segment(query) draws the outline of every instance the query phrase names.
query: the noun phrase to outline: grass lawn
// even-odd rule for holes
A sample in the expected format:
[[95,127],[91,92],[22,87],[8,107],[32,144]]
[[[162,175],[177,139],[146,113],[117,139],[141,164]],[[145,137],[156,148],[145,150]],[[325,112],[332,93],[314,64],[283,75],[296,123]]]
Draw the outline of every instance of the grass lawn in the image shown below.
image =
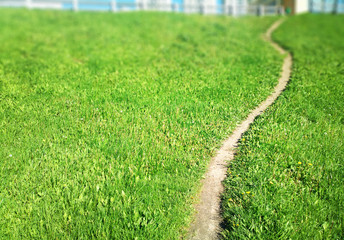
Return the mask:
[[[193,213],[192,204],[207,164],[220,143],[249,112],[268,95],[277,81],[283,59],[259,37],[276,18],[240,18],[193,16],[164,13],[102,13],[0,9],[0,238],[11,239],[106,239],[177,239],[184,234]],[[326,130],[329,138],[333,134]]]
[[290,18],[274,33],[274,38],[294,55],[294,64],[290,84],[282,95],[270,109],[259,117],[242,139],[236,159],[230,164],[229,175],[225,182],[226,192],[223,197],[223,214],[227,228],[223,233],[226,239],[344,239],[344,112],[344,27],[340,24],[344,22],[344,16],[322,15],[302,15]]

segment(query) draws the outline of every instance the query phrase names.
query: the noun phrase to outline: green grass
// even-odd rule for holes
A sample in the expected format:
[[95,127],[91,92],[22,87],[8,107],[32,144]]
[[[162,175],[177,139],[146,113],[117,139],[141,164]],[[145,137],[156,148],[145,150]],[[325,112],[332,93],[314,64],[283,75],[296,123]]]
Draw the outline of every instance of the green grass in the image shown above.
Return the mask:
[[291,80],[286,90],[273,106],[257,120],[243,137],[235,160],[231,162],[226,181],[226,191],[223,197],[223,214],[227,228],[223,233],[226,239],[344,239],[344,233],[344,112],[344,28],[340,25],[344,20],[344,16],[320,15],[302,15],[289,18],[274,34],[275,39],[293,53],[294,62]]
[[259,37],[276,18],[239,18],[191,16],[162,13],[123,13],[119,14],[101,13],[0,9],[0,216],[0,238],[7,239],[177,239],[184,234],[193,213],[192,204],[199,188],[199,182],[212,155],[220,143],[249,112],[268,95],[277,81],[281,65],[281,57]]

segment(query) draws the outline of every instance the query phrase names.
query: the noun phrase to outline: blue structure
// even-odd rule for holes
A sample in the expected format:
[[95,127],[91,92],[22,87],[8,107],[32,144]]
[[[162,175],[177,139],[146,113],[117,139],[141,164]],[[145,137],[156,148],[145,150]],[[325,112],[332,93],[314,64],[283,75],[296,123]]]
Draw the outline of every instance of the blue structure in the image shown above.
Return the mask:
[[[112,1],[110,0],[92,0],[92,4],[90,4],[90,1],[84,0],[87,3],[83,3],[83,0],[79,0],[78,3],[78,8],[79,10],[100,11],[110,11],[114,10],[118,11],[123,10],[134,10],[137,8],[136,4],[136,0],[120,0],[116,1],[116,9],[113,9]],[[63,9],[67,9],[70,10],[74,9],[73,3],[69,3],[64,3],[63,5]]]
[[340,13],[344,13],[344,0],[309,0],[310,5],[309,3],[310,8],[309,11],[313,13],[329,13],[333,12],[336,1],[337,1],[338,6],[337,7],[337,12]]
[[[138,10],[142,8],[140,4],[141,0],[82,0],[78,0],[77,8],[78,10],[101,11],[113,11]],[[177,12],[184,12],[185,8],[184,4],[188,5],[191,3],[187,0],[170,0],[171,6],[172,4],[171,10]],[[213,12],[221,15],[225,13],[224,9],[224,5],[226,2],[226,0],[213,0],[213,4],[217,5],[213,7],[217,9]],[[76,10],[72,0],[69,1],[71,2],[62,4],[62,9],[69,10]],[[201,0],[191,0],[192,3],[196,3],[200,4],[207,1]],[[147,0],[147,2],[156,2],[153,0]],[[240,2],[242,0],[229,0],[232,1],[236,1]]]

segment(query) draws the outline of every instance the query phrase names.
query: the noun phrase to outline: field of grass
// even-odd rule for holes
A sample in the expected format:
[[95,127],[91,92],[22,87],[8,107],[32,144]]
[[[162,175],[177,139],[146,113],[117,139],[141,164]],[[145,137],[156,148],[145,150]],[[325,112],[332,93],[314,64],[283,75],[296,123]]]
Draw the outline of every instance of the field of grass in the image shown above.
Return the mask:
[[212,155],[220,143],[249,112],[253,108],[267,96],[277,81],[281,65],[281,57],[259,37],[276,18],[245,18],[235,19],[223,17],[188,16],[164,13],[123,13],[119,14],[101,13],[0,9],[0,238],[11,239],[106,239],[176,239],[185,233],[185,229],[191,220],[193,200],[199,188],[199,182]]
[[344,20],[344,16],[320,15],[301,15],[287,20],[274,34],[274,38],[294,55],[294,64],[290,84],[277,102],[252,125],[250,130],[243,136],[237,156],[230,166],[228,172],[229,176],[225,182],[226,192],[223,197],[224,218],[227,228],[223,233],[226,239],[344,239],[344,112],[344,28],[340,25]]

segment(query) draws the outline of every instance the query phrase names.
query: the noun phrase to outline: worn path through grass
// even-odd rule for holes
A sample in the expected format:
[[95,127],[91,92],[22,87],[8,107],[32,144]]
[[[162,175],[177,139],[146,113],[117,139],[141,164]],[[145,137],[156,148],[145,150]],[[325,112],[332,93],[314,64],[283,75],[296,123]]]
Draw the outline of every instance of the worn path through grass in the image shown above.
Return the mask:
[[343,110],[344,104],[344,28],[338,24],[344,21],[344,16],[324,15],[302,15],[289,18],[273,35],[276,40],[293,54],[294,64],[290,83],[274,105],[258,118],[241,140],[237,157],[231,162],[225,182],[226,190],[222,202],[224,222],[226,229],[223,233],[225,239],[343,239],[344,219],[344,118]]
[[281,76],[272,94],[248,115],[246,119],[237,126],[229,138],[226,139],[214,158],[212,160],[208,168],[208,170],[204,180],[202,180],[203,186],[200,196],[200,202],[196,206],[197,212],[195,222],[192,223],[190,230],[190,238],[196,240],[205,239],[203,240],[218,239],[220,235],[221,229],[220,225],[223,220],[222,220],[220,212],[220,198],[223,191],[222,181],[225,179],[227,170],[228,161],[233,160],[237,147],[237,145],[241,137],[248,129],[250,125],[254,122],[255,118],[268,108],[277,98],[285,88],[289,80],[291,71],[292,59],[291,55],[270,39],[272,32],[276,30],[285,19],[280,19],[273,24],[267,31],[264,36],[264,39],[272,45],[280,54],[285,55],[282,67]]

